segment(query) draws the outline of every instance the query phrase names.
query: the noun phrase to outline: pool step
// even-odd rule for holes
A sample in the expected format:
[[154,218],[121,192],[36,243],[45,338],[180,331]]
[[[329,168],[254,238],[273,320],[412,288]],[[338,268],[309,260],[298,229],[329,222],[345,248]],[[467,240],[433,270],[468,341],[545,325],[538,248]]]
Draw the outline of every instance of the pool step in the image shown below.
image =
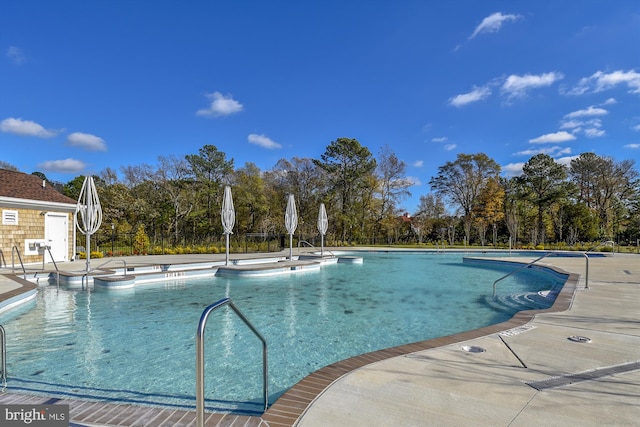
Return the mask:
[[511,313],[526,310],[537,310],[549,308],[553,303],[558,293],[554,291],[543,291],[539,292],[531,292],[504,294],[499,294],[495,296],[490,295],[482,297],[480,301],[484,304],[492,308],[497,311]]

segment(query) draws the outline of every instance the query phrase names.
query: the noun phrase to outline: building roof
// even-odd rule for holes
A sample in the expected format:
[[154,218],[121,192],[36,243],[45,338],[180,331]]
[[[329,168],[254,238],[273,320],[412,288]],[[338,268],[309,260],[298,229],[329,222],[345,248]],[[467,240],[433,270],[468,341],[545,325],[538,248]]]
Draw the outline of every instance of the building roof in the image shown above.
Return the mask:
[[76,201],[60,193],[51,186],[44,184],[42,179],[37,176],[10,170],[0,169],[0,198],[22,199],[50,203],[71,204],[75,205]]

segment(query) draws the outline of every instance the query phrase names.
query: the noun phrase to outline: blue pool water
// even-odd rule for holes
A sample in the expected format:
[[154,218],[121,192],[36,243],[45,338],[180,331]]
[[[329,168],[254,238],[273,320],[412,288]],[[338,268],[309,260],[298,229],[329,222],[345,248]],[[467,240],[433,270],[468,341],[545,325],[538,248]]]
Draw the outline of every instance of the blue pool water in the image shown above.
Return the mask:
[[[100,398],[123,402],[193,408],[195,404],[195,335],[198,321],[205,306],[228,296],[267,340],[269,356],[269,386],[271,402],[306,375],[333,362],[370,351],[447,335],[504,321],[521,309],[548,306],[553,301],[539,302],[526,297],[543,290],[558,290],[564,280],[556,276],[529,269],[500,282],[498,299],[492,298],[492,283],[514,268],[504,266],[487,269],[464,265],[460,254],[429,254],[365,253],[363,264],[333,264],[312,272],[259,278],[219,277],[181,282],[141,285],[130,291],[87,292],[42,286],[34,303],[0,316],[7,333],[8,391],[40,393],[44,390],[57,397]],[[210,315],[206,333],[206,396],[208,409],[261,413],[262,373],[262,350],[260,342],[229,308],[223,308]]]

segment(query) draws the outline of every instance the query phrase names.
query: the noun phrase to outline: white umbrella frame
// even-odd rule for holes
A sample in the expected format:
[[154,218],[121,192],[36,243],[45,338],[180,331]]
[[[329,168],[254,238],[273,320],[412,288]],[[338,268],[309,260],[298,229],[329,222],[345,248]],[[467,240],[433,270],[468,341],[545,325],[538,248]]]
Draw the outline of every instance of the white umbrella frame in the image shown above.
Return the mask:
[[227,266],[229,263],[229,235],[233,233],[232,231],[235,224],[235,213],[231,189],[230,186],[225,186],[222,206],[221,213],[221,219],[224,232],[226,239],[226,256],[225,261]]
[[[86,272],[89,273],[90,269],[90,236],[98,230],[102,222],[102,211],[96,187],[92,176],[86,176],[81,189],[76,207],[75,217],[77,226],[81,233],[86,234]],[[79,212],[82,223],[82,227],[77,217]]]
[[328,227],[328,220],[324,203],[320,203],[319,212],[317,226],[319,231],[321,235],[321,256],[324,256],[324,237],[327,231]]
[[297,228],[298,222],[298,217],[296,207],[295,199],[293,194],[289,194],[287,204],[285,215],[285,226],[290,236],[290,254],[289,259],[292,260],[292,244],[293,234]]

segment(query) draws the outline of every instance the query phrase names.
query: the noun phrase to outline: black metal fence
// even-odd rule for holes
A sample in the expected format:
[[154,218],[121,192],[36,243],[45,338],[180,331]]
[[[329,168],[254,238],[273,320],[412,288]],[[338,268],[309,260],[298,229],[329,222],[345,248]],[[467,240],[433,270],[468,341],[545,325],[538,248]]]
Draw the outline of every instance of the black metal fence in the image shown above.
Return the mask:
[[[121,256],[155,254],[219,253],[226,252],[226,241],[224,235],[208,235],[186,236],[176,239],[174,235],[158,234],[148,236],[148,242],[136,242],[136,233],[120,233],[107,231],[94,233],[90,238],[91,252],[105,256]],[[284,234],[248,233],[243,235],[230,234],[230,252],[235,253],[264,252],[278,252],[289,246],[289,236]],[[76,255],[84,254],[86,250],[86,236],[77,232],[76,241]],[[300,239],[294,236],[293,242],[294,246],[298,245]],[[315,239],[311,239],[311,244],[315,244]]]

